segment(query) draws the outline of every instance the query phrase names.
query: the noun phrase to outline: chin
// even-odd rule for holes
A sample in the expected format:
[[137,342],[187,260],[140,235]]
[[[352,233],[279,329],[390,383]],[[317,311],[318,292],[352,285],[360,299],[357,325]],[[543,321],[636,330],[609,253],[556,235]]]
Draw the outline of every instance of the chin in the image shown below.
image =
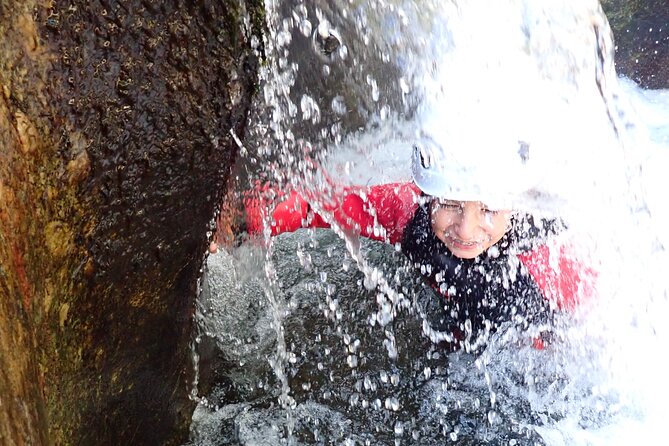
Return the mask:
[[449,246],[447,246],[450,252],[455,256],[459,258],[466,259],[473,259],[483,253],[484,250],[480,249],[474,250],[464,250]]

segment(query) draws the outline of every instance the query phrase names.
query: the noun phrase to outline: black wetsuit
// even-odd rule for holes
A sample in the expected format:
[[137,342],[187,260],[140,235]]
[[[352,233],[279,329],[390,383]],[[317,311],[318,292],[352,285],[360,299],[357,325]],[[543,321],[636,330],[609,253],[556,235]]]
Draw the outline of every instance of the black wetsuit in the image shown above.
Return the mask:
[[[485,340],[488,334],[494,332],[502,323],[511,322],[525,328],[530,324],[548,322],[552,312],[548,300],[544,298],[540,288],[515,255],[522,250],[530,249],[549,235],[558,231],[559,225],[554,222],[542,222],[541,229],[534,225],[531,217],[512,218],[512,227],[499,242],[474,259],[464,259],[454,256],[432,231],[429,213],[429,203],[418,207],[411,221],[404,231],[401,247],[403,251],[432,287],[439,291],[445,298],[440,296],[438,304],[442,309],[437,317],[433,314],[429,317],[439,331],[449,331],[460,341],[466,340],[472,345]],[[435,303],[433,299],[427,312],[434,311]]]

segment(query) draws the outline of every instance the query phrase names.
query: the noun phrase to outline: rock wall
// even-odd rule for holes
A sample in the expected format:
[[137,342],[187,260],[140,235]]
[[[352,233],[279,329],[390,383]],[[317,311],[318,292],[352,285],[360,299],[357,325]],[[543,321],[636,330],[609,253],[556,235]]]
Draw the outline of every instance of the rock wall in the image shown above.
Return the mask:
[[0,0],[0,277],[0,444],[152,444],[180,444],[184,441],[193,407],[188,397],[191,369],[189,347],[194,299],[211,223],[237,150],[232,134],[244,136],[250,100],[256,89],[259,52],[251,48],[252,35],[261,43],[265,9],[260,0],[225,2],[198,0],[53,1],[48,2]]
[[663,0],[602,0],[601,2],[613,29],[616,46],[616,66],[618,73],[627,76],[645,88],[656,89],[662,89],[669,88],[669,4]]

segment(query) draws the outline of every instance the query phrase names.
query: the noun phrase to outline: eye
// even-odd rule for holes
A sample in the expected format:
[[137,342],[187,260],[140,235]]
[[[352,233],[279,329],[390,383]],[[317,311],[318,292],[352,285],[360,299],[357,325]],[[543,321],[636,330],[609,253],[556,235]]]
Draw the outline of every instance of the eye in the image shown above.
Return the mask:
[[482,208],[482,211],[487,215],[494,216],[499,214],[501,212],[498,210],[494,210],[487,208]]
[[437,202],[438,207],[441,208],[449,210],[458,210],[458,211],[462,209],[462,204],[456,201],[454,201],[439,199]]

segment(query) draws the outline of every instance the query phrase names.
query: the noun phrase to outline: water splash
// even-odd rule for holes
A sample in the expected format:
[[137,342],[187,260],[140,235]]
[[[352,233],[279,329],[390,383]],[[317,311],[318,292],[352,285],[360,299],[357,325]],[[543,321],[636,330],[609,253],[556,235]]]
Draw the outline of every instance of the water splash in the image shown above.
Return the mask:
[[[230,294],[243,281],[237,277],[211,295],[214,308],[222,298],[225,307],[204,318],[205,334],[216,340],[224,354],[227,385],[212,393],[221,410],[199,407],[193,430],[214,429],[194,435],[198,444],[270,444],[336,442],[345,444],[479,442],[503,439],[510,444],[622,444],[637,439],[656,440],[662,436],[661,409],[669,396],[659,390],[664,380],[654,362],[669,339],[661,317],[667,310],[667,286],[660,278],[666,269],[666,207],[659,191],[666,189],[656,166],[666,165],[665,109],[649,106],[648,94],[615,77],[609,28],[596,1],[534,2],[515,0],[493,2],[360,1],[350,2],[267,2],[270,33],[265,46],[270,56],[262,74],[264,80],[258,122],[246,147],[243,188],[253,187],[257,179],[271,183],[278,190],[298,190],[310,199],[310,206],[334,227],[331,234],[309,231],[274,239],[269,236],[270,224],[266,222],[262,251],[254,253],[257,286],[252,293]],[[530,156],[543,162],[540,200],[521,203],[539,212],[558,213],[568,219],[573,233],[588,242],[589,259],[599,267],[599,303],[565,325],[559,350],[535,351],[518,333],[500,331],[479,357],[461,353],[446,356],[435,347],[443,339],[433,318],[439,307],[393,249],[369,244],[338,225],[328,206],[337,200],[347,185],[408,180],[410,147],[420,132],[442,133],[455,147],[475,147],[479,156],[495,159],[504,140],[515,142],[528,126],[514,126],[518,122],[531,123]],[[228,303],[261,302],[246,317],[247,327],[213,323],[241,313]],[[273,338],[270,345],[240,335],[251,330]],[[244,369],[261,384],[244,381]],[[240,271],[232,259],[223,270]],[[269,372],[261,363],[272,357]],[[225,363],[234,357],[240,367]]]

